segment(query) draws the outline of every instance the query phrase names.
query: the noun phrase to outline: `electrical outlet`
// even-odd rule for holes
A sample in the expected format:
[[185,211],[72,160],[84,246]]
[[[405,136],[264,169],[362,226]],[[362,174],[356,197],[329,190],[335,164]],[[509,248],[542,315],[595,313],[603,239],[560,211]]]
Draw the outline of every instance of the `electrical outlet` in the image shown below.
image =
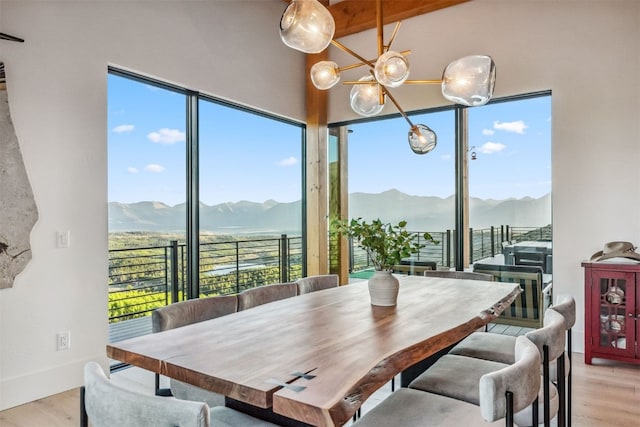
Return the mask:
[[57,351],[67,350],[70,349],[70,331],[63,331],[65,332],[61,332],[57,333],[56,337],[57,341]]
[[56,234],[56,247],[59,248],[69,248],[70,246],[70,231],[57,231]]

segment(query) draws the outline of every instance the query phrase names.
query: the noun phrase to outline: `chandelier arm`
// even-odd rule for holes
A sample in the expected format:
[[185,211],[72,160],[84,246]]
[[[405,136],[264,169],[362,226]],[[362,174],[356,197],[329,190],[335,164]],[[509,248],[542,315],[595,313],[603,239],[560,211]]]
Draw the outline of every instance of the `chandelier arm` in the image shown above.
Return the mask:
[[[361,62],[357,63],[337,68],[339,72],[340,70],[340,72],[356,68],[367,65],[370,65],[367,63],[366,63]],[[405,50],[398,53],[402,54],[400,55],[406,56],[410,55],[412,52],[411,50]],[[373,60],[369,60],[368,63],[372,63],[375,61]]]
[[397,101],[391,94],[388,89],[387,89],[382,85],[379,86],[382,88],[382,93],[386,94],[395,106],[401,115],[408,123],[412,129],[416,127],[415,126],[401,107]]
[[399,30],[401,23],[401,21],[398,21],[395,27],[390,39],[388,43],[385,47],[385,52],[389,50]]
[[382,0],[376,0],[376,16],[377,36],[378,52],[378,56],[381,56],[384,52],[383,28],[383,11]]
[[375,64],[371,61],[367,60],[339,42],[335,40],[331,40],[331,44],[332,44],[338,48],[349,54],[353,56],[360,61],[365,64],[372,68],[374,68]]
[[440,79],[438,80],[406,80],[402,83],[405,84],[426,84],[424,85],[433,84],[440,84],[444,81]]

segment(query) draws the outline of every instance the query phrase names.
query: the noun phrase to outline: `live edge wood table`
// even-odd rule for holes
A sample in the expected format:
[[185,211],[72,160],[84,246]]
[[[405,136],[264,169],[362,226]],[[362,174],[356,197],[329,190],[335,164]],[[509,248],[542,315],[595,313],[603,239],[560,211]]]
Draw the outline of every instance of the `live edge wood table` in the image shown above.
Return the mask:
[[518,284],[405,276],[400,279],[400,291],[397,307],[371,307],[366,282],[359,282],[332,289],[296,296],[204,322],[107,345],[107,355],[111,358],[222,394],[230,398],[261,408],[271,408],[274,413],[315,426],[338,426],[345,423],[371,394],[403,370],[461,339],[492,320],[508,306],[520,291]]

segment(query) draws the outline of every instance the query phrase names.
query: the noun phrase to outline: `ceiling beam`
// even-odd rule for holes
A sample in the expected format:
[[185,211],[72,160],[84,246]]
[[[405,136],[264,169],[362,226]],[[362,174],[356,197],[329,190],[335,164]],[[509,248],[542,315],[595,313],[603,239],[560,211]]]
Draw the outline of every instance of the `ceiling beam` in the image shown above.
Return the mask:
[[[336,28],[334,37],[338,38],[357,33],[369,29],[376,28],[376,11],[375,2],[368,0],[343,0],[328,7],[335,20]],[[386,24],[399,21],[469,1],[471,0],[383,0],[383,23]]]

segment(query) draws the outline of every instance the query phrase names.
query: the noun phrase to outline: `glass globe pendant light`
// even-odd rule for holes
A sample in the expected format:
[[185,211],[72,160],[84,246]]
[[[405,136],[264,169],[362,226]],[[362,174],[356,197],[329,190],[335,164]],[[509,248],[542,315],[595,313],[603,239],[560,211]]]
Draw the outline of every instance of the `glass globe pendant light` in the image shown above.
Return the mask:
[[387,51],[378,58],[375,64],[374,73],[377,81],[384,86],[395,88],[403,84],[407,79],[409,75],[409,64],[407,59],[400,53],[393,51]]
[[458,59],[450,63],[444,70],[442,80],[442,93],[445,98],[455,103],[467,106],[480,106],[486,104],[491,98],[493,94],[496,76],[495,64],[491,57],[483,55],[474,55]]
[[380,87],[375,80],[373,76],[368,75],[357,80],[360,82],[371,82],[371,84],[362,83],[354,84],[350,94],[350,101],[353,111],[360,115],[367,117],[374,116],[381,112],[384,107],[384,103],[380,104]]
[[312,66],[310,72],[310,77],[315,87],[321,90],[325,90],[329,89],[339,82],[340,78],[340,71],[337,63],[330,61],[320,61]]
[[335,22],[330,12],[320,3],[316,0],[292,0],[285,10],[281,18],[280,25],[280,35],[282,40],[287,46],[306,53],[318,53],[327,48],[333,38],[335,30]]
[[437,146],[437,137],[434,131],[427,126],[422,124],[411,126],[408,136],[409,145],[413,152],[417,154],[426,154],[432,151]]

